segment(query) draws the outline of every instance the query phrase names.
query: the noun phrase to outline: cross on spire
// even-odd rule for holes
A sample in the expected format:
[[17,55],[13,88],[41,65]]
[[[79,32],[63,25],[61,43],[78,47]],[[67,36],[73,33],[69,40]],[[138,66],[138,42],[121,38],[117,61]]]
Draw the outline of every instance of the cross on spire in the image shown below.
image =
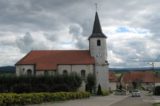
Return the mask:
[[95,3],[95,8],[97,12],[98,9],[98,3]]

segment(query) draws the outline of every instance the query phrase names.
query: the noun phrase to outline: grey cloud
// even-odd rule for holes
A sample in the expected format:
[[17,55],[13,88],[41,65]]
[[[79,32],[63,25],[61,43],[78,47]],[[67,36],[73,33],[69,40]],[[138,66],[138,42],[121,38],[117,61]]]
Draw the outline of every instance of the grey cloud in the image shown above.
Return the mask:
[[41,42],[35,41],[32,37],[32,35],[28,32],[27,32],[24,37],[18,38],[16,41],[17,46],[20,50],[22,53],[26,53],[32,50],[41,50],[48,49],[50,48],[46,46],[48,45],[43,44],[43,42]]
[[[156,61],[159,61],[155,59],[158,58],[159,54],[160,54],[159,50],[157,46],[153,47],[152,48],[152,44],[150,44],[150,40],[149,38],[146,38],[142,39],[125,39],[127,40],[122,42],[120,41],[116,43],[112,42],[110,42],[109,50],[111,50],[120,60],[124,60],[123,61],[122,63],[118,63],[111,60],[112,63],[111,64],[112,67],[134,67],[139,66],[137,67],[144,66],[149,66],[149,65],[145,63]],[[147,45],[151,45],[151,47],[147,47]],[[153,53],[151,52],[154,51]],[[108,57],[111,58],[113,57]]]
[[58,37],[59,35],[55,33],[45,33],[42,35],[46,36],[44,37],[50,41],[54,42],[58,40]]
[[[47,39],[54,42],[59,42],[57,36],[60,36],[58,32],[63,31],[64,27],[68,27],[70,35],[73,35],[73,39],[76,40],[75,46],[80,49],[88,49],[88,43],[87,39],[90,35],[92,31],[95,10],[94,4],[98,0],[89,0],[85,1],[79,0],[23,0],[0,0],[0,15],[1,13],[0,22],[0,30],[5,31],[10,31],[16,35],[13,36],[17,36],[16,44],[22,53],[26,53],[33,49],[43,49],[50,48],[43,42],[41,42],[36,39],[33,39],[30,33],[35,32],[42,32]],[[160,8],[159,7],[160,2],[151,0],[133,0],[135,1],[127,0],[111,0],[100,0],[98,8],[99,16],[101,21],[102,27],[107,27],[120,25],[123,26],[123,25],[133,27],[138,27],[149,30],[153,35],[151,38],[147,38],[148,41],[156,42],[156,45],[159,45],[160,39],[159,37],[160,33],[159,28],[160,28],[159,24],[160,17],[158,13]],[[155,50],[160,48],[155,46],[150,48],[144,47],[147,45],[146,40],[138,40],[130,39],[122,44],[119,40],[117,45],[112,42],[108,42],[109,46],[108,50],[112,50],[115,54],[115,55],[124,60],[124,62],[131,58],[135,57],[139,59],[146,57],[151,58],[155,58],[160,53]],[[27,32],[31,32],[26,34],[24,37],[19,37],[15,33],[24,33]],[[117,65],[121,66],[125,66],[125,63],[115,63]],[[1,42],[5,45],[11,45],[10,42]],[[155,51],[155,53],[151,55],[151,51]],[[110,64],[114,64],[114,62]],[[139,54],[139,56],[136,55]]]
[[82,30],[81,26],[80,26],[76,24],[72,24],[74,25],[70,25],[69,29],[69,33],[74,35],[75,36],[81,36],[82,32]]
[[81,26],[77,24],[74,24],[70,26],[69,29],[69,33],[73,35],[74,38],[72,39],[75,39],[77,41],[75,45],[76,45],[77,48],[82,49],[87,49],[88,46],[87,37],[85,37],[81,34],[83,34],[83,30]]

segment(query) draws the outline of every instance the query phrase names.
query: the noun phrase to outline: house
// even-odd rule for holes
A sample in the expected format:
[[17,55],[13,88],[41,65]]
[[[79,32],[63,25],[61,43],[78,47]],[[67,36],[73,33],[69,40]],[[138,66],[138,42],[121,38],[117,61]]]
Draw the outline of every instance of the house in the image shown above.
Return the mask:
[[121,82],[123,86],[127,89],[128,89],[128,90],[133,88],[133,83],[136,83],[137,86],[140,86],[147,90],[152,90],[154,86],[160,83],[160,77],[156,76],[154,72],[150,71],[132,71],[134,72],[130,72],[124,73],[121,79]]
[[110,89],[112,90],[116,90],[117,88],[118,83],[119,85],[118,78],[115,73],[116,72],[110,71],[109,72],[109,77]]
[[81,75],[81,77],[85,77],[90,73],[91,73],[95,74],[96,78],[96,89],[100,84],[103,91],[104,90],[109,89],[109,76],[108,72],[109,68],[108,69],[107,53],[106,38],[107,38],[102,31],[98,15],[97,11],[95,14],[95,18],[93,28],[92,34],[88,37],[89,45],[89,49],[87,50],[34,50],[30,52],[15,64],[16,68],[16,74],[17,76],[26,75],[33,75],[37,76],[42,75],[54,75],[55,73],[62,74],[67,74],[73,72],[75,72]]

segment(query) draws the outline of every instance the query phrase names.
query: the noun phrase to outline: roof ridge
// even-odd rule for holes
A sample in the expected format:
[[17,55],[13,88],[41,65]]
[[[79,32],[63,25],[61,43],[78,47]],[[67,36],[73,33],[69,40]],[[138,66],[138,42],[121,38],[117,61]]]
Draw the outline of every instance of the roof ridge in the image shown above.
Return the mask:
[[33,51],[32,49],[30,52],[18,61],[15,65],[19,64],[19,63],[30,55]]

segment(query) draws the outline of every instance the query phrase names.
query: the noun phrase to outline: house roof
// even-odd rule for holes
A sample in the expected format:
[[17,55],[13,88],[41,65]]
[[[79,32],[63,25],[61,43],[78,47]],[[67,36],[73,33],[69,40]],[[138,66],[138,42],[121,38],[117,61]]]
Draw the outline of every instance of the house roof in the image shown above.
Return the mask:
[[57,69],[57,66],[60,65],[81,65],[94,64],[95,62],[94,58],[92,57],[91,56],[89,50],[35,50],[33,51],[32,51],[26,55],[26,56],[16,63],[16,65],[22,65],[31,64],[35,65],[36,70],[53,70]]
[[96,11],[95,18],[93,28],[93,30],[91,36],[90,35],[89,39],[92,38],[106,38],[106,37],[103,33],[101,27],[100,21],[99,20],[98,13]]
[[145,83],[149,83],[160,82],[160,78],[155,76],[156,75],[152,72],[150,71],[147,71],[143,72],[129,72],[124,74],[122,78],[122,81],[126,83],[132,82],[137,80],[140,81],[144,82]]
[[118,80],[118,79],[114,72],[110,71],[109,72],[109,81],[112,82],[117,82]]

